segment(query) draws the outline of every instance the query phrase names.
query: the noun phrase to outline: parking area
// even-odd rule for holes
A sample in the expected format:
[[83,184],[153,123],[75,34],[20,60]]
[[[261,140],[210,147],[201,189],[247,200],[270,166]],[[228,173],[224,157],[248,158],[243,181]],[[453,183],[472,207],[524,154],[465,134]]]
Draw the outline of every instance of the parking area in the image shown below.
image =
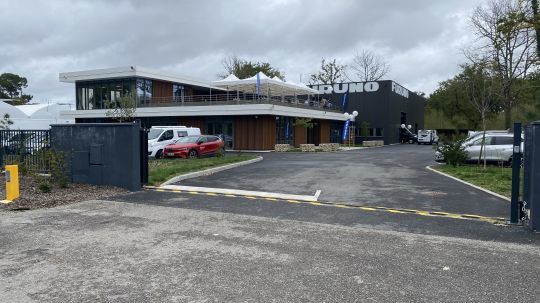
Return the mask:
[[264,160],[257,163],[221,172],[208,176],[181,181],[181,185],[249,190],[294,194],[313,195],[317,190],[321,190],[320,201],[343,202],[361,205],[369,205],[420,210],[472,214],[497,217],[509,217],[509,202],[427,170],[426,165],[435,165],[433,146],[401,145],[331,153],[263,153]]

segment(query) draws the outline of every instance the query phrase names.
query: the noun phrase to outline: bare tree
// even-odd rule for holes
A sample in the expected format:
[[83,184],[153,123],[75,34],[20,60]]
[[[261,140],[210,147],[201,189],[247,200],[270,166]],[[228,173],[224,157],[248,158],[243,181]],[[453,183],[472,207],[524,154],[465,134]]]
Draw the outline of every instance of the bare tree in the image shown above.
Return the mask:
[[356,76],[354,80],[365,82],[370,81],[376,81],[382,78],[387,75],[390,70],[390,66],[384,61],[382,57],[376,54],[373,51],[364,49],[360,52],[356,51],[354,56],[353,61],[350,67],[355,75]]
[[322,57],[321,64],[321,70],[314,74],[310,75],[310,84],[330,84],[342,82],[344,81],[346,75],[345,74],[346,65],[342,65],[338,63],[336,59],[326,61],[326,59]]
[[502,99],[505,116],[505,127],[511,128],[511,111],[518,103],[516,85],[517,80],[525,77],[535,62],[535,39],[534,30],[529,26],[524,26],[524,20],[530,20],[532,16],[531,8],[519,0],[490,0],[486,6],[477,6],[470,20],[476,35],[479,39],[480,46],[471,53],[467,54],[468,58],[474,63],[488,60],[495,75],[501,83],[499,94]]
[[[474,107],[479,114],[481,119],[483,134],[478,161],[479,165],[485,150],[485,144],[486,122],[489,114],[491,114],[499,102],[493,92],[496,87],[487,62],[480,62],[470,65],[462,65],[463,71],[459,80],[463,81],[468,102]],[[484,168],[486,168],[486,156],[484,156]]]

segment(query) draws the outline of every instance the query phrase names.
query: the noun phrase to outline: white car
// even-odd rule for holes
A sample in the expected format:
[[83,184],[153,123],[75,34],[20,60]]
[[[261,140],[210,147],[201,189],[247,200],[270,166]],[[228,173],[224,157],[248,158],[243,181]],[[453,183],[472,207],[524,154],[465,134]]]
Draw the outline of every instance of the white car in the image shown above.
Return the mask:
[[[485,160],[491,162],[500,162],[511,163],[513,154],[513,134],[505,133],[486,133],[485,135],[484,148],[481,160]],[[462,146],[468,155],[467,158],[468,161],[476,161],[480,158],[480,153],[483,137],[482,135],[477,135],[465,141]],[[444,159],[443,155],[437,150],[435,157],[435,161],[443,161]],[[521,144],[521,150],[523,150],[523,141]]]
[[159,158],[163,157],[163,151],[164,147],[175,142],[181,137],[201,135],[201,132],[199,128],[182,126],[153,126],[150,130],[148,134],[148,156],[151,157]]
[[436,130],[419,130],[418,132],[417,139],[417,143],[420,144],[438,144],[439,140],[439,138]]

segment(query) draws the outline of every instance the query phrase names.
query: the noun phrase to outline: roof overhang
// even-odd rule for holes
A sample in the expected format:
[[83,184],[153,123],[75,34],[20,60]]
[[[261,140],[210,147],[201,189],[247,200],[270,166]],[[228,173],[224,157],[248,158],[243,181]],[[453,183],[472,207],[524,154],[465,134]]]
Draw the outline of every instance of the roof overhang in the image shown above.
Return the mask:
[[[165,107],[156,107],[136,108],[135,117],[165,117],[169,116],[182,117],[226,116],[247,115],[268,115],[279,116],[298,117],[318,119],[345,121],[346,117],[341,113],[329,111],[307,109],[269,104],[245,104],[241,105],[223,105],[201,106]],[[64,111],[59,115],[63,118],[105,118],[107,110],[78,110],[74,111]]]
[[134,66],[128,66],[126,67],[119,67],[115,68],[99,69],[80,71],[59,73],[59,80],[61,82],[74,83],[78,81],[84,81],[108,79],[123,78],[138,77],[177,83],[225,91],[225,89],[210,84],[210,82],[189,77],[176,75],[150,69]]

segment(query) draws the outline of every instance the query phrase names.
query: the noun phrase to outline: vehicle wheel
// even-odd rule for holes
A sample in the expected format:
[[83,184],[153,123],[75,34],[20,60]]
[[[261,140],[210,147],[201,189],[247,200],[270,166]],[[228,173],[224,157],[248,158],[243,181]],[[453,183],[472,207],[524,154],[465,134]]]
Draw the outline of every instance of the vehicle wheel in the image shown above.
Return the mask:
[[196,159],[198,156],[198,154],[196,150],[190,150],[188,154],[188,157],[191,159]]
[[163,156],[163,152],[162,150],[158,150],[156,153],[155,158],[158,159],[162,158]]
[[223,147],[221,148],[220,148],[217,154],[219,157],[224,157],[225,155],[225,148]]

